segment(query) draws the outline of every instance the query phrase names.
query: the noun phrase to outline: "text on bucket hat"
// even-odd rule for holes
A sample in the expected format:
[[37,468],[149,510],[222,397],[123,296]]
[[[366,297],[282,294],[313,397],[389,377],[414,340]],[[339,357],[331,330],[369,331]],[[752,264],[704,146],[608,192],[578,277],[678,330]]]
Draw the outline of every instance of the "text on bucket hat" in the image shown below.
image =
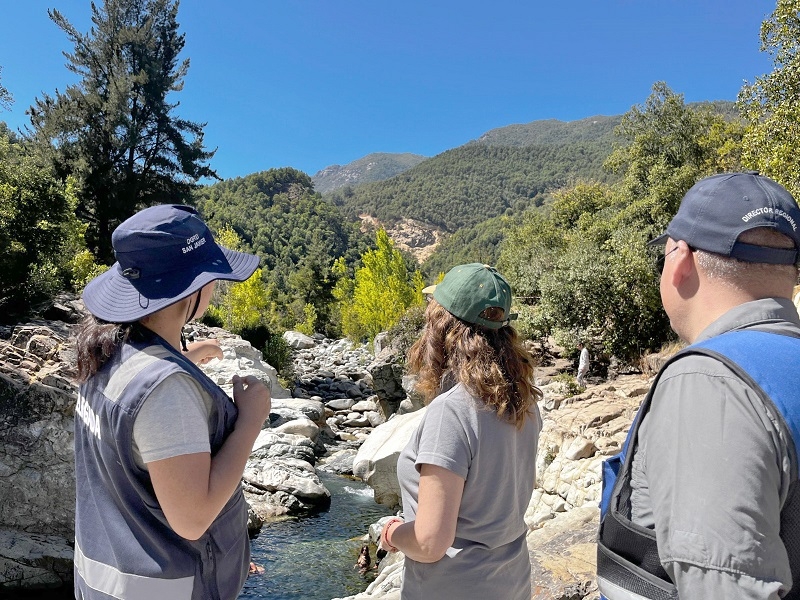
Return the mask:
[[[678,212],[668,226],[666,232],[648,243],[653,244],[665,243],[668,238],[685,241],[690,247],[748,262],[776,264],[793,264],[797,262],[800,245],[800,211],[794,198],[786,189],[774,181],[755,172],[717,174],[703,179],[690,188],[682,200]],[[759,227],[770,228],[789,237],[794,243],[794,249],[776,248],[747,244],[736,240],[742,232]]]
[[[458,318],[470,323],[477,324],[493,329],[498,329],[509,324],[510,320],[515,319],[518,315],[510,313],[512,291],[506,279],[492,267],[478,263],[472,263],[453,267],[439,284],[425,288],[424,292],[432,291],[434,299],[449,312]],[[497,307],[503,309],[504,321],[491,321],[480,316],[483,311],[492,307]]]
[[106,321],[120,323],[133,322],[186,298],[212,281],[220,279],[242,281],[250,277],[258,266],[259,258],[255,255],[230,250],[217,245],[209,229],[192,207],[181,205],[158,205],[141,210],[118,226],[112,234],[112,243],[117,261],[110,269],[88,283],[82,296],[87,309],[96,317]]

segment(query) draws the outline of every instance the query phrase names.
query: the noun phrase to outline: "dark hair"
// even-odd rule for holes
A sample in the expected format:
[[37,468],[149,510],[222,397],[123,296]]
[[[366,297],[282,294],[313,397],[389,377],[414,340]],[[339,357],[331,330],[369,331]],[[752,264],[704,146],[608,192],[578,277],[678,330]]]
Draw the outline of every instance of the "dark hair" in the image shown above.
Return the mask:
[[409,350],[408,365],[410,371],[418,375],[417,388],[428,402],[440,393],[442,383],[448,374],[458,381],[474,396],[480,399],[501,417],[521,428],[532,405],[542,397],[542,393],[534,384],[534,359],[521,342],[514,328],[507,326],[495,330],[468,323],[455,317],[432,298],[426,310],[426,324],[422,336]]
[[77,370],[76,381],[81,384],[97,373],[119,350],[128,339],[140,337],[142,333],[142,327],[138,322],[128,323],[111,323],[98,319],[90,314],[79,323],[74,333],[74,341],[77,358]]

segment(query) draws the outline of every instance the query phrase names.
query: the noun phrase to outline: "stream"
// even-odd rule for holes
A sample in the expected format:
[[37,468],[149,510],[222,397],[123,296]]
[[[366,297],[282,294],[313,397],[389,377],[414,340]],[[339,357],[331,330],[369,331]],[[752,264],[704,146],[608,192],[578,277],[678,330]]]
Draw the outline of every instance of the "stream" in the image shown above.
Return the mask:
[[[390,509],[375,502],[371,488],[361,482],[318,470],[318,476],[332,494],[330,509],[316,514],[274,523],[265,524],[258,536],[251,541],[252,560],[265,568],[265,573],[249,577],[238,600],[330,600],[363,592],[376,575],[374,570],[362,576],[354,567],[361,544],[357,539],[365,534],[370,524],[391,513]],[[375,560],[373,547],[371,553],[373,564]]]

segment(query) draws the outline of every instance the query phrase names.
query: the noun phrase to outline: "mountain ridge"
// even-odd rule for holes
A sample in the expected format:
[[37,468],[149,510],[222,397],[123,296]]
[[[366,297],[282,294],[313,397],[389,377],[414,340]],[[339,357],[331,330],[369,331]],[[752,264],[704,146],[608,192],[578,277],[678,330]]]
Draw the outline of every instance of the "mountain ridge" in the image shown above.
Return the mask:
[[311,177],[315,191],[323,194],[348,185],[355,185],[388,179],[417,165],[428,158],[424,156],[411,153],[391,153],[377,152],[369,154],[346,165],[331,165],[322,169]]

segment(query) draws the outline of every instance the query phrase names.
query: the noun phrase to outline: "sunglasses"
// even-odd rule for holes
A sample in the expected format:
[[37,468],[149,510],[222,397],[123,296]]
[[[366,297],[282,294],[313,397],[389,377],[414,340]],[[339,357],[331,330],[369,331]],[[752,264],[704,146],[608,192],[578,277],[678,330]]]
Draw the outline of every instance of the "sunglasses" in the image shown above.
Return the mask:
[[655,267],[656,272],[659,274],[663,271],[664,264],[667,256],[677,250],[678,246],[677,245],[672,249],[665,253],[660,255],[656,260]]

